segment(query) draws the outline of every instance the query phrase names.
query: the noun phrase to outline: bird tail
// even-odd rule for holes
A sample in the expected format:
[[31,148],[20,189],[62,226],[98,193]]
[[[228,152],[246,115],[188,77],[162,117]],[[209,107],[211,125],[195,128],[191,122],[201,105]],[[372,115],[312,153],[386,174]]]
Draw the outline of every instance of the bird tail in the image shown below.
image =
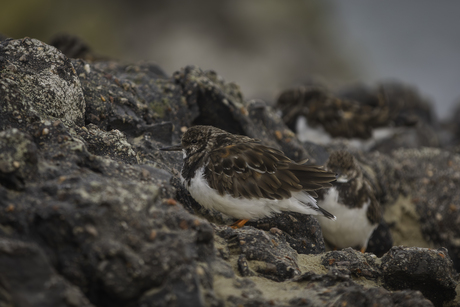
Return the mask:
[[291,164],[289,169],[299,180],[304,190],[309,191],[313,191],[333,186],[330,183],[336,180],[336,174],[325,170],[322,168],[317,166],[307,165]]
[[[313,212],[317,211],[317,215],[322,215],[327,218],[332,220],[336,220],[335,216],[324,209],[318,206],[316,201],[309,193],[303,192],[298,192],[292,195],[296,198],[300,203],[304,205],[308,208],[314,210]],[[320,214],[318,214],[319,211]]]
[[322,208],[318,206],[319,211],[323,214],[323,216],[327,218],[335,221],[337,219],[336,216],[335,216],[329,212]]

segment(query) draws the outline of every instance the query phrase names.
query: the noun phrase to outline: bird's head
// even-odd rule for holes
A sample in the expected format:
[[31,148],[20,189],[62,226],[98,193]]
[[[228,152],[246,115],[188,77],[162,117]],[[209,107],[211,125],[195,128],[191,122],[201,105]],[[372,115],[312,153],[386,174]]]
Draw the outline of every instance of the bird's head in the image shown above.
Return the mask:
[[192,126],[185,132],[181,140],[181,144],[165,148],[161,148],[162,151],[183,151],[184,159],[187,159],[193,156],[197,153],[202,153],[207,147],[211,145],[211,140],[216,133],[226,133],[219,129],[215,128],[211,126]]
[[326,165],[326,169],[337,174],[337,183],[345,183],[361,175],[361,171],[357,161],[352,154],[343,150],[338,151],[334,151],[330,156]]

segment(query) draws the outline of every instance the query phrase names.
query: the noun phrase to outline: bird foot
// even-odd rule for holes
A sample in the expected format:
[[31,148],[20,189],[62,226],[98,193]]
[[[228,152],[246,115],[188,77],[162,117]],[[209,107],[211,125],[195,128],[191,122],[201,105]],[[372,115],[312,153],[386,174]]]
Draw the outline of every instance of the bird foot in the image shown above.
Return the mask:
[[239,220],[234,223],[230,226],[232,229],[236,229],[241,228],[250,220],[246,219],[242,219],[240,220]]

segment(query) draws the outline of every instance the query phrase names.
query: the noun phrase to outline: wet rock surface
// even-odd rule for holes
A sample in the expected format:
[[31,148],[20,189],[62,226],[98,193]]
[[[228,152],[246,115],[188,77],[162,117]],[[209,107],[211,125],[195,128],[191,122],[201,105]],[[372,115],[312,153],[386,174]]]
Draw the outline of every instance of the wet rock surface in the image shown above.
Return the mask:
[[[168,77],[158,66],[147,63],[126,65],[114,61],[69,59],[58,50],[39,41],[27,38],[20,40],[7,39],[0,42],[0,304],[7,306],[312,306],[428,306],[458,303],[458,250],[457,170],[460,160],[457,153],[440,149],[409,149],[389,150],[390,154],[363,150],[355,152],[384,209],[390,212],[405,212],[391,209],[411,207],[416,217],[413,224],[424,239],[438,249],[395,247],[388,251],[388,233],[403,226],[393,220],[385,225],[369,244],[379,256],[350,249],[326,252],[319,224],[313,217],[287,213],[248,223],[244,228],[234,230],[228,227],[234,220],[220,213],[206,210],[193,200],[178,179],[183,157],[180,153],[161,152],[158,148],[178,143],[185,129],[194,124],[210,124],[226,130],[251,136],[282,150],[295,161],[309,158],[311,163],[321,163],[338,144],[327,146],[302,143],[271,107],[260,101],[245,101],[237,86],[224,81],[218,74],[189,66]],[[423,107],[415,107],[415,111],[385,118],[395,122],[403,118],[406,125],[414,112],[431,126],[429,112]],[[395,244],[405,244],[402,235]]]

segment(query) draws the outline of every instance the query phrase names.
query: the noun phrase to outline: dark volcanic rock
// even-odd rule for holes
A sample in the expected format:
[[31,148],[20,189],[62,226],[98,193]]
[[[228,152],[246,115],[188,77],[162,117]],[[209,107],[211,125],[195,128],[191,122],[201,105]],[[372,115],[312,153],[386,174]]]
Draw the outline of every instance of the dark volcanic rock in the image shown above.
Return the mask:
[[394,304],[394,306],[403,307],[415,307],[419,306],[422,307],[426,307],[433,306],[433,305],[430,301],[423,297],[423,296],[419,291],[415,291],[406,290],[402,291],[396,291],[392,293],[392,300]]
[[[123,110],[114,105],[117,111],[103,113],[111,116],[106,122],[102,120],[96,125],[84,120],[86,98],[86,117],[105,100],[111,105],[110,97],[96,99],[94,95],[108,92],[111,85],[101,81],[104,74],[99,72],[95,78],[99,83],[81,85],[80,80],[85,80],[85,76],[76,74],[71,62],[57,50],[36,40],[3,40],[0,51],[2,62],[0,100],[2,104],[0,142],[1,151],[0,170],[1,186],[0,213],[1,235],[35,242],[45,252],[41,267],[48,263],[55,268],[57,279],[74,284],[96,306],[124,306],[139,300],[148,289],[161,289],[155,298],[173,296],[183,290],[168,285],[197,281],[195,288],[189,288],[189,297],[213,296],[207,267],[198,266],[197,261],[209,262],[214,256],[212,229],[207,222],[192,216],[174,201],[166,201],[175,195],[169,182],[172,175],[156,167],[147,155],[137,155],[138,147],[151,144],[155,136],[145,126],[154,127],[152,111],[139,111],[142,106],[138,95],[135,100],[140,104]],[[118,119],[127,123],[119,127],[128,130],[137,128],[133,114],[137,115],[140,132],[131,134],[114,129],[105,130]],[[127,136],[145,134],[136,145]],[[19,304],[15,290],[8,290],[15,304]],[[37,269],[37,280],[47,280],[46,276]],[[13,285],[20,281],[6,279],[7,283]],[[125,95],[132,88],[122,86]],[[46,306],[60,306],[57,300]]]
[[[141,63],[128,65],[112,61],[69,59],[55,48],[33,39],[13,40],[0,41],[0,305],[31,306],[232,306],[302,306],[344,306],[432,306],[415,288],[437,304],[441,301],[454,304],[452,292],[457,280],[445,250],[403,250],[413,257],[408,266],[398,270],[389,253],[382,258],[382,267],[375,256],[346,249],[325,254],[320,229],[315,217],[286,213],[249,223],[241,229],[234,230],[226,226],[234,219],[203,208],[191,198],[178,179],[182,161],[182,153],[160,152],[159,148],[179,142],[184,131],[193,124],[208,124],[253,137],[282,150],[294,160],[309,158],[312,164],[327,160],[327,149],[313,144],[304,146],[271,108],[261,101],[245,101],[236,85],[224,82],[216,73],[189,66],[169,77],[155,64]],[[382,205],[388,207],[402,197],[413,197],[419,211],[424,234],[437,244],[446,245],[453,260],[457,264],[457,224],[457,154],[425,150],[396,151],[392,156],[362,151],[358,157]],[[419,267],[432,274],[436,281],[429,279],[444,295],[442,299],[411,279],[421,272]],[[375,243],[375,247],[388,246],[382,234]],[[392,278],[393,273],[406,276],[403,285]],[[379,284],[383,281],[388,288],[409,290],[390,292]],[[442,252],[446,259],[436,258],[435,252]]]
[[79,125],[84,123],[85,102],[79,78],[69,59],[56,49],[37,40],[27,38],[20,40],[5,40],[0,42],[0,81],[0,99],[2,103],[2,113],[0,119],[0,127],[3,131],[12,125],[20,125],[26,122],[31,122],[37,119],[43,119],[58,118]]
[[[325,302],[333,302],[330,306],[364,306],[380,306],[384,307],[389,306],[405,306],[410,307],[421,306],[428,307],[433,305],[429,300],[425,299],[419,291],[400,291],[390,292],[381,288],[367,288],[357,284],[351,279],[348,270],[331,269],[326,275],[320,275],[309,272],[303,274],[295,279],[295,282],[299,283],[302,289],[303,294],[301,298],[292,299],[289,303],[293,306],[320,306],[325,304]],[[319,293],[319,304],[314,302],[316,301],[314,295],[309,294],[312,293]]]
[[[80,60],[71,60],[80,79],[87,104],[85,115],[85,124],[93,124],[105,131],[115,129],[119,130],[130,136],[137,136],[146,133],[153,138],[159,137],[161,141],[169,142],[178,140],[177,136],[180,132],[179,128],[187,124],[193,119],[194,113],[189,111],[189,116],[177,116],[181,110],[175,110],[170,106],[181,103],[181,89],[170,82],[166,75],[158,68],[147,65],[143,67],[132,65],[121,65],[115,62],[101,62],[90,64]],[[148,78],[149,82],[143,82],[139,87],[135,82],[143,81],[135,78]],[[173,123],[177,129],[175,133],[172,125],[167,122]],[[157,127],[164,127],[159,131]],[[156,135],[161,131],[163,135]],[[164,138],[169,134],[169,139]]]
[[35,244],[23,242],[18,240],[0,238],[0,304],[3,306],[92,306],[80,290],[56,273],[43,251]]
[[378,226],[374,231],[371,236],[369,240],[366,252],[374,254],[378,257],[382,257],[393,245],[393,240],[390,228],[386,222],[383,219]]
[[428,307],[433,306],[431,302],[423,297],[421,293],[417,291],[395,292],[390,293],[380,288],[363,289],[360,287],[351,287],[346,289],[341,289],[342,295],[334,304],[333,306],[375,306],[394,306],[403,307],[401,306],[413,307],[417,306],[424,307]]
[[441,306],[455,297],[456,293],[455,289],[457,285],[458,275],[452,268],[452,262],[449,257],[446,249],[430,250],[419,248],[411,248],[393,247],[382,259],[381,267],[384,281],[386,286],[393,290],[415,289],[420,291],[437,306]]
[[288,213],[275,214],[272,218],[261,219],[254,222],[248,222],[247,225],[252,225],[260,229],[271,232],[275,234],[284,236],[289,245],[300,254],[317,254],[325,251],[325,247],[324,240],[321,233],[321,229],[319,223],[314,217],[297,213],[290,212]]
[[411,201],[415,206],[417,212],[420,217],[421,230],[427,241],[432,243],[438,247],[446,247],[457,271],[460,271],[460,246],[457,241],[460,236],[460,191],[458,188],[460,184],[460,156],[454,153],[432,148],[424,148],[417,150],[401,150],[395,151],[392,155],[401,167],[401,179],[408,183],[412,190]]
[[347,248],[340,251],[334,251],[326,253],[322,258],[322,265],[333,268],[336,267],[341,269],[346,270],[353,274],[357,276],[362,276],[366,278],[377,278],[381,275],[379,266],[376,263],[376,259],[375,255],[367,253],[363,254],[351,248]]
[[37,148],[31,137],[28,135],[23,133],[16,129],[11,129],[9,130],[0,132],[0,184],[11,189],[20,190],[24,188],[24,181],[37,173]]
[[292,278],[300,273],[296,259],[296,253],[288,244],[283,236],[278,235],[247,227],[235,230],[224,226],[223,230],[216,230],[216,234],[226,240],[230,254],[240,255],[238,261],[239,271],[242,276],[255,275],[263,276],[277,281],[281,281]]
[[[104,306],[121,306],[138,297],[146,290],[160,286],[168,279],[169,268],[184,265],[190,266],[189,271],[196,267],[196,261],[212,257],[212,230],[206,222],[197,219],[185,212],[181,207],[167,204],[162,201],[162,197],[168,195],[168,187],[146,181],[140,184],[134,179],[120,179],[120,171],[142,174],[140,170],[125,167],[117,170],[115,162],[110,162],[111,179],[100,174],[93,173],[84,167],[80,171],[47,180],[35,186],[29,186],[26,194],[18,195],[7,194],[1,205],[5,213],[0,216],[0,220],[5,229],[14,229],[13,233],[17,236],[33,237],[47,250],[52,263],[63,276],[81,289],[94,304]],[[99,170],[109,166],[108,161],[92,162],[96,164],[101,163]],[[34,209],[28,208],[27,204],[33,204]],[[163,295],[169,295],[166,288]]]

